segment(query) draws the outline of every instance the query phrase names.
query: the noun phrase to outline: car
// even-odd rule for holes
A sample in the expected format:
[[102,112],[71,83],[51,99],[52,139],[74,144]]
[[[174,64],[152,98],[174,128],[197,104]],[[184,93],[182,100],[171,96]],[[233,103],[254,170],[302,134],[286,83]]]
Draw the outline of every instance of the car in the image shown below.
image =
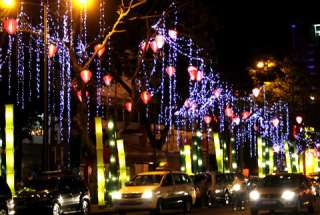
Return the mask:
[[8,214],[7,205],[7,201],[11,199],[12,197],[11,191],[8,185],[4,179],[2,178],[0,178],[0,215],[6,215]]
[[263,210],[267,210],[272,213],[277,210],[292,211],[295,215],[302,209],[306,209],[309,213],[313,213],[315,204],[315,194],[312,190],[312,186],[311,183],[305,175],[300,174],[288,173],[281,174],[269,175],[262,179],[262,181],[258,184],[256,188],[249,193],[250,209],[252,215],[257,215],[259,211]]
[[66,174],[44,174],[37,179],[33,179],[26,183],[24,187],[17,191],[16,194],[7,204],[9,214],[32,214],[36,211],[42,214],[59,215],[69,213],[77,213],[79,212],[83,215],[89,214],[90,204],[90,194],[87,188],[81,179],[77,176]]
[[196,194],[194,186],[189,176],[182,172],[167,170],[156,171],[140,173],[122,188],[111,195],[115,211],[120,214],[124,214],[131,211],[149,211],[152,213],[161,213],[163,209],[181,208],[186,212],[190,212],[192,207],[195,203],[196,199]]

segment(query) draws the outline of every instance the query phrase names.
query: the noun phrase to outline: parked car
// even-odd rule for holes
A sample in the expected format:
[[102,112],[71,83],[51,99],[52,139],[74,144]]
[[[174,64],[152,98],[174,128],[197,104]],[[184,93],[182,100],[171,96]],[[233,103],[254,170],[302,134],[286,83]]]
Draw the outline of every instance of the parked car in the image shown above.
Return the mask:
[[286,174],[269,175],[264,178],[253,191],[250,192],[250,209],[252,215],[257,215],[260,210],[268,210],[272,213],[277,210],[282,210],[286,211],[291,210],[294,214],[298,214],[301,209],[307,209],[309,213],[313,213],[315,204],[315,197],[313,192],[311,183],[305,175],[299,174],[290,174],[286,173]]
[[1,178],[0,179],[0,215],[6,215],[8,214],[7,205],[7,201],[11,199],[12,197],[10,189],[6,181]]
[[7,204],[9,214],[32,214],[36,211],[41,214],[60,215],[66,213],[75,213],[79,212],[84,215],[89,214],[90,202],[90,195],[88,190],[84,183],[76,176],[65,174],[45,174],[37,179],[34,179],[30,181],[21,189],[16,192],[16,196]]
[[121,189],[119,191],[112,193],[112,197],[114,208],[120,215],[130,211],[149,211],[157,213],[161,213],[163,209],[181,208],[186,212],[190,212],[192,207],[196,200],[196,193],[192,181],[189,176],[184,173],[175,171],[165,170],[161,171],[147,172],[139,174],[135,177]]

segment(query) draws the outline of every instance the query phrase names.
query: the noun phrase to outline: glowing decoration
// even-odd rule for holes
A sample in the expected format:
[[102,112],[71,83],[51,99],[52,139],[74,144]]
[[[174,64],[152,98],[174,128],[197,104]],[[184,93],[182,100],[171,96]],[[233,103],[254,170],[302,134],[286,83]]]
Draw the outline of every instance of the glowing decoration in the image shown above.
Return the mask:
[[205,115],[204,120],[206,124],[210,124],[212,120],[212,117],[210,116],[206,116]]
[[80,73],[81,78],[84,83],[86,84],[90,81],[92,77],[92,73],[91,71],[86,69],[87,70],[82,70]]
[[197,80],[198,74],[198,69],[194,66],[190,65],[188,68],[188,72],[190,76],[190,80],[194,81]]
[[133,111],[132,110],[132,102],[126,102],[124,105],[125,109],[129,112]]
[[243,120],[245,120],[249,118],[251,113],[248,111],[244,111],[244,113],[243,111],[241,115]]
[[105,48],[102,44],[97,44],[94,49],[95,51],[96,52],[97,52],[98,57],[101,57],[104,53],[106,49]]
[[52,44],[51,43],[48,47],[48,54],[49,58],[51,58],[55,56],[57,52],[58,49],[56,45]]
[[0,7],[1,8],[8,8],[9,9],[14,8],[14,7],[16,4],[15,0],[1,0]]
[[273,118],[272,121],[272,123],[274,127],[278,127],[278,126],[280,122],[281,121],[277,118]]
[[142,41],[140,44],[139,49],[140,47],[140,51],[142,54],[148,51],[149,47],[149,42],[145,41]]
[[106,86],[110,86],[113,79],[112,75],[108,74],[104,76],[103,79]]
[[166,73],[167,73],[169,77],[170,75],[170,77],[174,75],[176,71],[175,67],[171,66],[168,66],[166,69]]
[[175,30],[172,29],[168,30],[168,33],[169,37],[173,39],[174,40],[178,39],[177,38],[178,32]]
[[184,149],[185,163],[186,168],[185,172],[189,175],[192,175],[192,168],[191,153],[191,149],[190,145],[184,145]]
[[3,27],[8,34],[12,35],[16,33],[17,29],[17,20],[12,18],[8,18],[10,19],[6,19],[3,23]]
[[296,122],[299,124],[301,124],[303,120],[303,117],[301,116],[296,116]]
[[98,197],[98,205],[102,206],[105,205],[105,170],[103,156],[103,137],[102,124],[102,120],[100,117],[96,117],[95,120],[95,128],[96,138],[96,142],[97,170],[97,183],[98,191],[97,189]]
[[[113,130],[114,128],[114,122],[111,120],[109,120],[107,125],[108,129],[109,130]],[[112,144],[111,143],[111,145],[112,145]],[[113,143],[113,145],[114,145],[114,144]]]
[[121,183],[121,186],[124,187],[126,182],[127,182],[127,178],[126,163],[125,152],[124,148],[124,144],[123,139],[119,139],[116,141],[117,145],[118,154],[119,168],[119,172],[120,174],[119,179]]
[[271,148],[267,151],[269,151],[269,174],[272,174],[274,169],[274,152],[272,148]]
[[225,110],[225,115],[230,118],[232,118],[234,115],[234,113],[231,107],[227,107]]
[[260,89],[258,88],[254,88],[252,91],[252,92],[255,98],[256,97],[257,98],[258,97],[260,93]]
[[9,104],[5,106],[5,137],[6,145],[5,143],[6,149],[5,147],[6,159],[6,173],[7,183],[9,186],[12,193],[13,195],[15,192],[15,181],[14,160],[14,109],[13,105]]
[[150,101],[152,97],[150,93],[147,91],[145,91],[141,93],[140,97],[144,104],[147,105]]
[[215,98],[219,98],[221,94],[222,90],[218,88],[219,89],[215,89],[213,93],[215,97]]
[[[307,149],[305,152],[305,173],[306,175],[310,175],[316,173],[318,169],[318,159],[316,154],[316,150],[314,149]],[[303,158],[302,161],[303,163]]]
[[184,107],[187,108],[188,108],[192,105],[191,104],[189,99],[186,99],[184,103]]
[[275,153],[279,153],[280,151],[280,146],[278,145],[274,145],[273,148],[273,150]]
[[152,40],[154,41],[151,41],[149,45],[151,49],[154,53],[157,53],[158,51],[158,47],[156,41]]
[[223,151],[220,146],[220,142],[219,133],[214,133],[213,135],[215,151],[216,159],[218,168],[218,172],[223,172]]
[[240,124],[240,117],[236,116],[237,117],[234,117],[232,121],[234,122],[232,123],[236,123],[234,124],[238,125]]
[[312,95],[308,98],[310,98],[310,100],[314,101],[315,100],[315,96]]
[[285,150],[286,162],[286,166],[288,173],[292,173],[292,167],[291,158],[289,150],[289,142],[287,141],[285,141]]
[[165,41],[164,36],[160,35],[158,35],[155,37],[155,41],[158,49],[162,49],[165,43]]
[[263,177],[265,176],[264,171],[264,167],[263,163],[264,165],[263,152],[263,147],[262,138],[260,137],[257,138],[258,154],[258,175],[259,177]]
[[[77,91],[77,96],[80,102],[84,101],[83,100],[82,97],[82,93],[79,89],[79,91]],[[86,97],[90,96],[89,95],[88,91],[86,91]]]
[[264,68],[265,64],[263,61],[259,61],[256,66],[258,67],[256,68],[261,68],[259,69]]

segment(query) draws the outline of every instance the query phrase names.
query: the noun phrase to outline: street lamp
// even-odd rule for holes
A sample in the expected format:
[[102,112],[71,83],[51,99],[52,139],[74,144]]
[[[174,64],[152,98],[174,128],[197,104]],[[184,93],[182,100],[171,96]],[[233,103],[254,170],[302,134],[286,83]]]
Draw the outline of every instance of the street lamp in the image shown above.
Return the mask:
[[259,69],[264,69],[265,71],[276,66],[275,62],[271,60],[267,59],[269,60],[264,60],[266,61],[262,60],[257,62],[256,67]]
[[90,0],[76,0],[76,2],[75,2],[78,7],[83,8],[90,6],[90,5],[92,1]]
[[14,8],[16,4],[15,0],[1,0],[1,2],[0,7],[5,8],[11,9]]

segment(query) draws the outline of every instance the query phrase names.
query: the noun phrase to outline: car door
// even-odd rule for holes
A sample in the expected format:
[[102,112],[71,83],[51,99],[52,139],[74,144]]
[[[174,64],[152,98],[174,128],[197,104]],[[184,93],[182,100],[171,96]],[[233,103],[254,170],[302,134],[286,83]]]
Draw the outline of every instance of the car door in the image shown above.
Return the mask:
[[161,197],[164,209],[165,208],[171,208],[173,207],[175,203],[174,194],[175,188],[174,181],[173,177],[171,173],[167,173],[162,181],[160,189]]
[[184,200],[184,199],[187,195],[186,196],[187,192],[186,183],[185,183],[181,174],[175,173],[174,175],[173,173],[174,182],[175,186],[174,195],[176,205],[180,205],[183,204]]

